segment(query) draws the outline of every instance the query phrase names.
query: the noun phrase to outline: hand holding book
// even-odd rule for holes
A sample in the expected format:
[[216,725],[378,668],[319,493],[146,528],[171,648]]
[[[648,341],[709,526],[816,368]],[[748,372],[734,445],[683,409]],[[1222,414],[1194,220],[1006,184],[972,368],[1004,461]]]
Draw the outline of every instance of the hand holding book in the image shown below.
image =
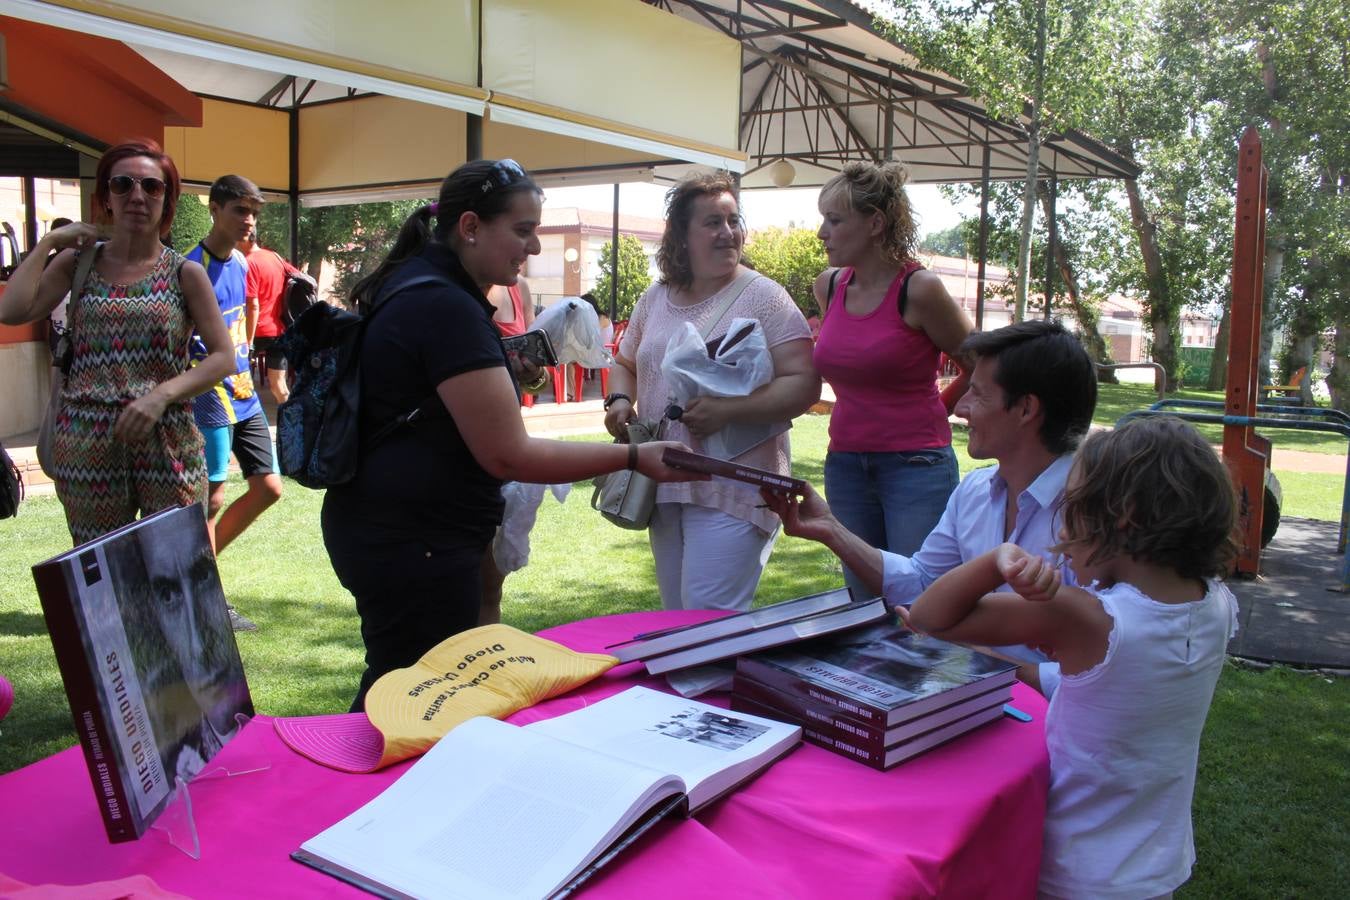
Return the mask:
[[809,485],[803,480],[755,467],[683,450],[667,449],[663,455],[663,462],[670,467],[733,479],[761,487],[761,492],[770,492],[782,495],[803,495],[809,490]]

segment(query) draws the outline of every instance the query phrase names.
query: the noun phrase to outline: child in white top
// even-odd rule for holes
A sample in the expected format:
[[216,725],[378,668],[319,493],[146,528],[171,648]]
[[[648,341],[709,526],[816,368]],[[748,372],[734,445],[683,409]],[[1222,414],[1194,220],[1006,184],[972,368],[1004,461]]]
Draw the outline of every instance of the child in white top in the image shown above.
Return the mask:
[[[946,639],[982,644],[1026,643],[1046,647],[1061,664],[1062,681],[1051,701],[1045,725],[1051,768],[1039,894],[1044,897],[1150,898],[1168,894],[1189,878],[1194,859],[1190,811],[1201,731],[1236,623],[1236,601],[1214,577],[1226,572],[1235,548],[1236,499],[1228,472],[1209,445],[1190,426],[1172,417],[1138,418],[1112,432],[1093,435],[1080,448],[1066,487],[1060,545],[1083,589],[1062,586],[1056,566],[1009,543],[950,572],[919,597],[907,616],[912,627]],[[1017,593],[990,593],[1006,581]]]

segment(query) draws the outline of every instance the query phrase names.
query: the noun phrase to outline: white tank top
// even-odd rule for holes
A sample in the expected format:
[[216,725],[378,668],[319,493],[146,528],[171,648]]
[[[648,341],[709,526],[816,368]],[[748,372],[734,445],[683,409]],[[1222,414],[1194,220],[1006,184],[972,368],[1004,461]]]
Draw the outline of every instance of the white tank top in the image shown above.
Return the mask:
[[1204,598],[1185,604],[1160,604],[1126,583],[1093,592],[1114,621],[1105,660],[1086,672],[1064,676],[1050,704],[1045,725],[1051,770],[1040,887],[1046,894],[1069,897],[1153,897],[1170,892],[1188,879],[1195,858],[1190,814],[1200,736],[1224,660],[1227,642],[1237,631],[1236,602],[1224,584],[1210,580]]

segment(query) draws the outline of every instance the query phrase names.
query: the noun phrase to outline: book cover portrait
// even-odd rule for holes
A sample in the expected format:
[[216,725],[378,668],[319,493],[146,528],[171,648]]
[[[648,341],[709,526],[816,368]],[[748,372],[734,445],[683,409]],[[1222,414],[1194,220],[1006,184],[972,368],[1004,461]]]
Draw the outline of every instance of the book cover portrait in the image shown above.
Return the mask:
[[167,802],[177,778],[188,782],[240,730],[239,714],[251,718],[253,709],[200,506],[157,513],[33,568],[74,718],[111,839],[124,840],[139,836]]

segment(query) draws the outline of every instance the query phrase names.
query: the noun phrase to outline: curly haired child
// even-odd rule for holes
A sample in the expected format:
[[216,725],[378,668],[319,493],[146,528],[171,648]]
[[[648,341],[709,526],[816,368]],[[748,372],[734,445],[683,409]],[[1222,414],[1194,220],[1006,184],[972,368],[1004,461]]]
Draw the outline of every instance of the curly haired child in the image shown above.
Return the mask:
[[[1051,772],[1039,890],[1041,897],[1153,898],[1167,895],[1188,879],[1195,859],[1190,812],[1201,732],[1224,661],[1227,641],[1236,631],[1236,601],[1216,578],[1226,572],[1235,551],[1236,500],[1229,474],[1215,452],[1191,427],[1170,416],[1134,420],[1111,432],[1092,435],[1080,448],[1066,487],[1060,546],[1082,588],[1063,586],[1054,564],[1008,543],[946,574],[917,599],[908,615],[911,627],[951,640],[984,644],[1026,643],[1048,647],[1061,664],[1062,682],[1051,701],[1045,725]],[[990,593],[1006,581],[1017,593]]]

